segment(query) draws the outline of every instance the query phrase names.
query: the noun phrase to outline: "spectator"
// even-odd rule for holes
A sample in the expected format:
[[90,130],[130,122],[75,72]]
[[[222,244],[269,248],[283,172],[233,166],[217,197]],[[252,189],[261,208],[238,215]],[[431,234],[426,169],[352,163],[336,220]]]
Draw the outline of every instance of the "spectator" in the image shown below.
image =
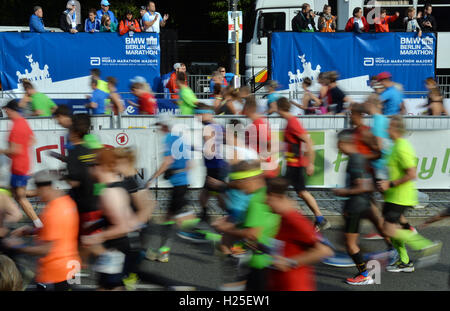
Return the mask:
[[78,33],[76,32],[82,31],[82,27],[81,23],[77,23],[76,5],[74,1],[68,1],[66,6],[66,10],[61,14],[60,19],[60,28],[65,32],[69,32],[73,34]]
[[132,94],[138,98],[138,102],[137,104],[129,100],[128,101],[129,104],[139,109],[139,114],[151,115],[155,115],[157,112],[157,105],[155,97],[149,89],[149,87],[145,87],[147,83],[144,77],[136,76],[134,79],[130,80],[131,84],[130,90]]
[[141,17],[139,21],[141,30],[143,32],[147,32],[147,28],[151,28],[150,27],[146,27],[145,21],[147,21],[147,25],[150,18],[150,16],[145,6],[141,6],[140,9],[140,15]]
[[345,95],[345,94],[337,85],[337,80],[338,76],[337,72],[329,72],[326,76],[327,83],[328,89],[328,93],[329,109],[331,109],[334,111],[328,111],[337,114],[341,114],[345,112],[344,103],[346,102],[351,104],[353,102],[351,98]]
[[179,98],[178,105],[180,106],[181,114],[184,115],[192,115],[194,114],[194,110],[197,104],[198,100],[194,93],[189,87],[185,85],[186,78],[186,74],[183,72],[179,72],[177,75],[177,87],[180,91],[179,92]]
[[36,5],[33,9],[33,15],[31,15],[29,23],[30,31],[31,32],[36,32],[40,33],[49,32],[54,32],[49,30],[45,29],[43,19],[43,11],[41,7]]
[[443,97],[436,82],[433,78],[430,77],[425,80],[425,85],[426,87],[429,91],[427,101],[427,105],[426,103],[425,107],[428,108],[426,114],[431,115],[439,116],[440,115],[447,115],[447,113],[443,103]]
[[320,32],[335,32],[336,30],[336,17],[332,15],[331,14],[331,6],[329,5],[324,5],[324,8],[322,13],[319,18],[318,23],[318,28]]
[[89,10],[89,17],[85,20],[85,24],[84,28],[85,32],[95,33],[96,32],[100,32],[101,21],[100,20],[96,18],[96,10],[92,8],[92,9]]
[[34,116],[51,117],[53,113],[57,107],[55,103],[49,98],[44,94],[37,91],[31,83],[27,80],[23,80],[22,84],[25,91],[25,95],[22,99],[19,104],[23,109],[27,103],[31,102],[31,106]]
[[314,32],[315,30],[315,24],[314,20],[315,16],[314,12],[311,9],[309,4],[305,3],[302,5],[302,9],[292,20],[292,30],[298,32]]
[[110,17],[109,16],[105,14],[104,16],[103,14],[101,21],[100,32],[117,32],[117,24],[112,22]]
[[[179,97],[178,93],[179,91],[176,81],[178,72],[181,72],[186,73],[186,68],[185,64],[181,63],[178,63],[174,64],[174,70],[175,70],[170,76],[169,80],[166,85],[165,87],[169,90],[171,98],[172,99],[178,99]],[[185,83],[186,87],[188,85],[187,76],[185,75],[186,78]]]
[[347,23],[345,29],[346,32],[353,32],[357,33],[368,32],[370,27],[366,19],[363,15],[363,12],[361,7],[356,7],[353,11],[353,17],[350,18]]
[[112,104],[112,110],[114,114],[114,115],[118,115],[124,112],[124,106],[121,98],[117,91],[117,79],[113,77],[107,77],[107,82],[108,88],[110,92],[109,95],[110,100]]
[[408,7],[407,14],[408,16],[404,18],[405,30],[407,32],[417,32],[419,37],[423,36],[422,35],[422,32],[421,27],[420,27],[416,17],[416,11],[414,7],[410,7],[409,9]]
[[97,19],[102,20],[103,15],[107,15],[111,18],[111,23],[118,25],[118,21],[115,16],[113,12],[109,10],[109,8],[110,4],[108,0],[102,0],[101,3],[101,9],[97,11]]
[[134,32],[141,32],[140,26],[138,20],[134,18],[133,14],[131,10],[128,10],[127,14],[125,19],[121,21],[119,27],[119,31],[120,35],[123,35],[129,31],[131,35]]
[[76,0],[72,0],[75,4],[76,20],[77,25],[82,23],[81,14],[81,6],[80,2]]
[[278,111],[277,102],[277,101],[281,96],[276,91],[279,86],[277,82],[275,81],[269,81],[266,87],[269,94],[268,93],[267,100],[267,109],[266,114],[270,115],[271,114]]
[[78,240],[79,218],[75,202],[68,195],[52,186],[52,182],[59,178],[46,171],[40,171],[33,176],[37,187],[37,191],[40,198],[46,204],[41,215],[43,224],[43,228],[37,232],[37,239],[35,245],[26,245],[20,237],[36,234],[36,232],[27,226],[17,229],[12,233],[10,238],[4,240],[4,244],[10,248],[14,248],[17,252],[29,255],[39,256],[38,266],[36,275],[37,289],[40,291],[66,291],[70,290],[70,284],[68,281],[75,277],[75,274],[79,272],[80,260],[78,253]]
[[429,32],[436,31],[437,29],[437,25],[435,17],[431,15],[432,11],[432,5],[430,4],[425,4],[423,13],[421,12],[418,13],[418,21],[420,26],[423,31]]
[[156,7],[154,2],[150,1],[148,5],[148,12],[142,16],[142,20],[144,25],[145,32],[149,32],[160,33],[160,27],[164,27],[170,15],[166,14],[165,14],[163,18],[160,13],[156,12]]
[[87,108],[92,109],[90,114],[96,115],[100,115],[105,114],[105,100],[110,96],[105,92],[103,91],[98,88],[98,80],[94,78],[92,78],[91,82],[91,86],[93,90],[92,96],[90,97],[90,101],[86,106]]
[[0,291],[21,291],[23,282],[22,277],[17,267],[12,259],[4,255],[0,255]]
[[386,89],[381,93],[380,98],[383,103],[383,115],[395,115],[400,113],[404,109],[403,100],[403,95],[402,93],[391,79],[392,75],[388,72],[382,72],[377,76],[378,82]]
[[214,89],[214,85],[216,84],[220,84],[223,89],[229,85],[227,80],[226,77],[226,71],[225,67],[220,67],[212,74],[212,78],[210,81],[210,91],[211,93]]
[[388,16],[387,14],[387,10],[383,8],[382,10],[381,8],[381,13],[380,18],[375,18],[375,28],[376,32],[389,32],[389,23],[391,23],[398,19],[399,15],[399,12],[396,12],[395,15]]

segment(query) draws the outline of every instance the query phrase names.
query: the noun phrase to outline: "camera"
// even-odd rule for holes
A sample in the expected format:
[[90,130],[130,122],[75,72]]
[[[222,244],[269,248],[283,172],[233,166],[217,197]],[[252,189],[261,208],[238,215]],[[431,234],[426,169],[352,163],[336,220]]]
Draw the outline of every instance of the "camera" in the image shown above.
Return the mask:
[[309,13],[311,14],[312,13],[316,15],[319,15],[323,13],[321,12],[310,10]]

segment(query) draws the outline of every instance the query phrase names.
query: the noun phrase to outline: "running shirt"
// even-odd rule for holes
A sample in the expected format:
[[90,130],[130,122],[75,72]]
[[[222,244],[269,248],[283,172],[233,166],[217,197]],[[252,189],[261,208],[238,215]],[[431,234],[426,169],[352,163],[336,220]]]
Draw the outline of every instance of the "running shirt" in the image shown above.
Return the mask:
[[52,108],[57,106],[56,105],[49,97],[42,93],[37,92],[31,96],[31,106],[33,111],[40,111],[39,117],[40,116],[51,117],[52,115]]
[[[281,216],[280,230],[276,236],[277,240],[284,242],[284,249],[281,254],[284,257],[290,257],[297,256],[302,254],[317,243],[318,239],[313,226],[309,220],[296,210],[293,210]],[[284,291],[314,291],[316,288],[315,284],[314,269],[312,266],[306,265],[286,272],[282,272],[277,270],[271,270],[269,280],[269,290]]]
[[[275,237],[278,231],[280,220],[280,216],[272,212],[269,206],[265,203],[266,199],[266,188],[264,187],[252,193],[249,203],[243,227],[250,228],[261,228],[261,231],[257,241],[262,244],[268,246],[271,238]],[[269,255],[255,252],[250,259],[249,266],[255,269],[263,269],[268,267],[271,263],[271,258]]]
[[[346,173],[346,189],[354,188],[356,185],[356,179],[365,179],[372,180],[370,176],[367,171],[367,162],[364,157],[364,156],[358,153],[354,153],[349,155],[349,159],[347,164]],[[344,212],[351,213],[351,214],[358,213],[362,213],[370,208],[370,193],[364,193],[358,195],[350,196],[344,205]]]
[[151,115],[155,115],[156,113],[157,106],[155,96],[149,93],[145,93],[140,97],[138,99],[139,108],[139,112],[140,114]]
[[[416,167],[417,165],[417,158],[414,150],[411,144],[405,138],[400,138],[395,141],[391,152],[387,159],[387,164],[390,180],[397,180],[403,177],[406,169]],[[409,181],[389,189],[384,194],[385,203],[386,202],[404,206],[414,206],[418,204],[418,193],[414,181]]]
[[53,242],[49,253],[38,261],[38,265],[36,281],[40,283],[59,283],[67,280],[77,272],[75,269],[81,265],[81,260],[78,254],[78,238],[79,220],[75,202],[67,195],[65,195],[49,202],[44,209],[40,217],[44,227],[38,232],[38,238],[40,241]]
[[401,108],[401,104],[403,101],[403,93],[394,86],[392,86],[388,88],[380,95],[380,99],[382,100],[383,104],[383,114],[386,115],[395,115],[400,113]]
[[381,170],[385,169],[386,165],[386,159],[389,153],[392,146],[392,142],[387,131],[389,126],[389,120],[386,116],[379,114],[375,114],[373,117],[373,125],[371,129],[373,135],[382,139],[383,143],[382,150],[382,156],[379,160],[372,161],[372,166],[377,170]]
[[9,135],[8,142],[10,142],[20,146],[20,152],[14,155],[10,155],[11,162],[11,170],[12,174],[17,175],[24,176],[29,175],[31,166],[30,159],[30,149],[32,141],[32,137],[34,136],[33,132],[29,126],[28,122],[22,117],[12,120],[13,124]]
[[187,168],[188,160],[184,154],[187,150],[187,148],[183,142],[179,143],[182,138],[171,133],[168,133],[165,138],[164,143],[164,156],[170,156],[174,159],[169,169],[172,170],[183,170],[182,172],[176,173],[171,176],[169,180],[173,186],[183,186],[188,185],[187,172]]
[[370,127],[364,125],[359,127],[354,128],[354,138],[355,144],[359,153],[363,155],[369,155],[373,152],[372,151],[368,145],[363,141],[363,132],[366,131],[370,131]]
[[223,168],[227,166],[227,164],[223,157],[223,153],[224,149],[223,148],[225,137],[225,131],[224,127],[218,124],[214,123],[204,123],[204,133],[210,135],[214,135],[214,142],[207,142],[208,146],[204,143],[205,148],[212,148],[214,145],[214,156],[210,155],[210,156],[203,155],[206,168]]
[[330,108],[333,109],[335,114],[343,112],[344,108],[344,102],[345,94],[341,89],[336,86],[328,91],[329,95],[328,97],[330,102],[331,103],[329,104],[334,106]]
[[194,110],[196,106],[197,101],[198,101],[194,93],[190,88],[186,86],[187,87],[182,87],[180,91],[179,92],[179,96],[180,100],[178,102],[179,107],[180,105],[181,114],[184,115],[192,115],[194,114]]
[[300,136],[308,133],[302,126],[299,120],[294,116],[292,117],[288,119],[287,125],[284,134],[284,141],[286,144],[287,150],[285,155],[287,162],[287,166],[296,167],[304,167],[308,166],[309,162],[308,158],[304,156],[304,153],[302,149],[302,145],[303,143],[299,137]]
[[267,105],[268,111],[271,108],[270,106],[272,104],[270,103],[277,102],[277,100],[282,96],[276,92],[272,92],[274,93],[270,93],[267,97]]
[[94,193],[94,182],[89,171],[88,163],[95,159],[95,153],[90,149],[82,145],[75,145],[70,149],[68,151],[67,166],[68,172],[67,179],[78,182],[80,184],[76,187],[72,187],[69,193],[72,198],[76,203],[79,213],[81,214],[98,210],[98,198]]
[[105,114],[106,112],[105,107],[106,109],[106,101],[109,97],[109,95],[105,92],[99,89],[95,89],[92,94],[91,101],[97,104],[97,107],[91,109],[93,115],[98,115]]

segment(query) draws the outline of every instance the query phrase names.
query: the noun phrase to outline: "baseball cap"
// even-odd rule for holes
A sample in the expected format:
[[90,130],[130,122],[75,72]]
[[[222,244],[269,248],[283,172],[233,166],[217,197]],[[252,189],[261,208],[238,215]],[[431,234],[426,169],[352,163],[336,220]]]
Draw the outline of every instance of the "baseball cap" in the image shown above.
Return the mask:
[[76,5],[75,2],[76,1],[68,1],[66,7],[67,8],[71,8]]
[[18,101],[14,99],[12,100],[11,100],[2,108],[7,108],[17,112],[20,112],[20,108],[18,104]]
[[385,79],[389,79],[393,76],[388,72],[383,72],[377,75],[377,81],[380,81]]
[[106,6],[110,6],[110,4],[108,0],[102,0],[101,3],[101,5]]
[[131,85],[132,84],[137,83],[147,83],[146,79],[144,77],[140,76],[135,76],[134,78],[130,80]]
[[33,175],[34,181],[37,186],[42,185],[51,185],[54,180],[58,180],[61,179],[61,176],[59,176],[55,173],[53,171],[47,170],[42,170],[40,171],[39,171]]
[[141,10],[146,10],[146,7],[145,6],[141,6],[140,9]]
[[181,63],[175,63],[173,67],[174,67],[175,70],[181,68]]

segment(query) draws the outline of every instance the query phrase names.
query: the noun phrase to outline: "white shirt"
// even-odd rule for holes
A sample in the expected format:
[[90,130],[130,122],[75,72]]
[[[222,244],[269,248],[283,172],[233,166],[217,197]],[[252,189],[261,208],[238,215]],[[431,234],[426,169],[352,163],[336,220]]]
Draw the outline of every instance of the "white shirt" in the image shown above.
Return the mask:
[[361,18],[354,18],[354,22],[357,22],[359,24],[359,28],[362,29],[364,28],[364,25]]
[[151,22],[156,18],[158,19],[153,25],[145,30],[147,32],[152,32],[159,33],[160,31],[160,23],[162,22],[162,18],[160,14],[161,13],[156,12],[152,15],[148,12],[146,12],[142,18],[144,22]]

